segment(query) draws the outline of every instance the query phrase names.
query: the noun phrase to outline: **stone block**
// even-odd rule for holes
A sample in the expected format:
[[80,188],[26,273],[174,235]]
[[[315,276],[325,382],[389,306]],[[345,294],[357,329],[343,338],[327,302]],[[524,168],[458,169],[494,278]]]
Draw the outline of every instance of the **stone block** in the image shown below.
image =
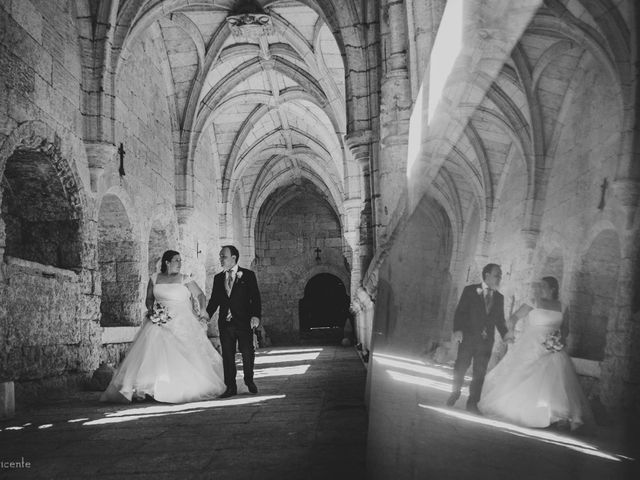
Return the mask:
[[15,414],[15,401],[14,384],[12,380],[7,382],[0,382],[0,419],[12,418]]

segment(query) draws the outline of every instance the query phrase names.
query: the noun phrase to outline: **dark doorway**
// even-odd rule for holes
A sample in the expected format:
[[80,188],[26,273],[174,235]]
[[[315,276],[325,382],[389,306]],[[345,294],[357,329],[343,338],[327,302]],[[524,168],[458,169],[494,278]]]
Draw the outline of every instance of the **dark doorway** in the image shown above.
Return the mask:
[[305,286],[304,296],[299,302],[299,310],[300,332],[301,338],[322,339],[342,339],[345,322],[349,313],[349,299],[343,282],[336,276],[326,273],[315,275]]

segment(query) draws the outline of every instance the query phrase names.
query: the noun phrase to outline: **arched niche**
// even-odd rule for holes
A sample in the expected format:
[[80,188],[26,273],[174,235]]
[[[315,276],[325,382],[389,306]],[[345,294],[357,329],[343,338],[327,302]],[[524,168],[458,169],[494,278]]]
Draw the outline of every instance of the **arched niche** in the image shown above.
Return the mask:
[[5,255],[41,264],[69,270],[79,271],[82,266],[81,212],[77,187],[65,161],[60,158],[55,146],[45,149],[18,149],[7,159],[2,178],[2,190],[1,213],[4,232]]
[[141,321],[140,285],[141,281],[140,262],[140,250],[134,236],[132,225],[122,202],[117,195],[108,193],[104,196],[100,206],[98,218],[98,260],[101,282],[101,288],[102,294],[100,307],[101,315],[101,326],[138,325]]
[[591,360],[600,361],[604,360],[609,319],[614,306],[620,260],[620,243],[616,231],[608,229],[601,232],[595,237],[580,260],[576,274],[570,304],[570,351],[572,356]]

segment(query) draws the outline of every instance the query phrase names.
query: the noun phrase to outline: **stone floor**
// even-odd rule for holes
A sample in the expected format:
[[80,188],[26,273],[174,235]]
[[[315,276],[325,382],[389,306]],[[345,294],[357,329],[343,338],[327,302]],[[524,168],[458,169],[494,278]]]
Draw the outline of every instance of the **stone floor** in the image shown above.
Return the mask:
[[367,421],[363,401],[366,371],[354,348],[306,345],[301,347],[264,349],[256,357],[256,382],[260,390],[255,397],[242,390],[232,399],[176,405],[147,402],[125,405],[100,404],[97,392],[85,392],[66,399],[18,411],[15,418],[0,423],[0,462],[25,462],[25,467],[0,468],[0,478],[59,479],[170,479],[287,479],[364,478]]
[[602,423],[587,431],[581,430],[570,432],[552,427],[544,429],[525,428],[483,416],[470,414],[465,410],[466,390],[453,408],[444,406],[451,389],[452,367],[434,364],[424,359],[376,352],[369,365],[369,372],[376,387],[371,393],[368,404],[369,424],[367,448],[369,480],[419,480],[426,479],[485,480],[574,480],[623,480],[640,479],[638,434],[640,422],[631,416],[624,421]]
[[[636,448],[638,444],[620,437],[620,430],[604,428],[589,437],[553,431],[522,429],[465,413],[463,397],[455,408],[443,408],[450,384],[446,367],[410,364],[395,360],[374,363],[373,373],[392,379],[391,383],[378,382],[369,402],[369,424],[363,401],[367,372],[353,347],[303,345],[296,347],[264,349],[256,355],[256,380],[261,392],[253,397],[244,390],[231,399],[176,405],[146,402],[129,405],[109,405],[98,402],[98,392],[87,392],[19,411],[16,417],[0,424],[0,478],[59,479],[233,479],[237,480],[360,479],[513,479],[637,479]],[[30,468],[6,468],[7,462],[30,462]],[[403,369],[413,375],[400,375]]]

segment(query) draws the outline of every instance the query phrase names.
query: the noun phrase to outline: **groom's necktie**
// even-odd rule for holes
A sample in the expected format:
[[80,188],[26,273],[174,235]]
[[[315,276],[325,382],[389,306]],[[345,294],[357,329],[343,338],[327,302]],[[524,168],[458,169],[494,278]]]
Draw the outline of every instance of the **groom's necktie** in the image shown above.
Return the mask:
[[231,270],[226,271],[226,280],[225,284],[227,295],[230,296],[233,285],[233,275]]
[[488,314],[490,310],[492,302],[492,293],[493,293],[491,289],[487,289],[484,296],[485,310],[487,314]]
[[[230,297],[233,285],[233,274],[231,270],[226,271],[225,287],[227,295],[228,296]],[[229,322],[232,320],[231,309],[229,308],[225,321]]]

